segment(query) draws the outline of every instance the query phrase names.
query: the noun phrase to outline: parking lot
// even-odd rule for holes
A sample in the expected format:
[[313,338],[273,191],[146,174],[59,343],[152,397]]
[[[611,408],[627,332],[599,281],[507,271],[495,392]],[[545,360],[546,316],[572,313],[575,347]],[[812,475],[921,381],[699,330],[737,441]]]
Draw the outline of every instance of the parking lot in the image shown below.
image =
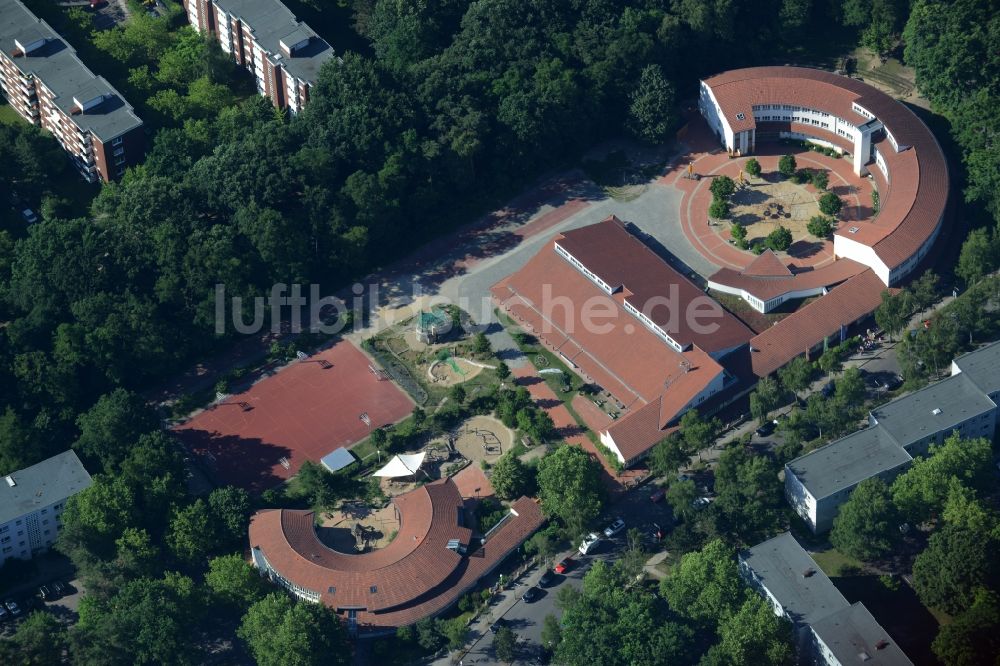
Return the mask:
[[[33,611],[42,610],[49,612],[68,625],[77,621],[77,610],[83,590],[68,559],[55,553],[51,553],[37,557],[29,563],[25,564],[23,574],[18,577],[9,578],[0,585],[0,602],[4,607],[4,613],[0,618],[0,637],[8,637],[12,635],[21,621]],[[49,599],[43,600],[38,589],[44,585],[49,589]],[[13,602],[18,607],[16,617],[7,606],[7,602]],[[65,588],[62,593],[57,593],[54,588],[57,582]]]

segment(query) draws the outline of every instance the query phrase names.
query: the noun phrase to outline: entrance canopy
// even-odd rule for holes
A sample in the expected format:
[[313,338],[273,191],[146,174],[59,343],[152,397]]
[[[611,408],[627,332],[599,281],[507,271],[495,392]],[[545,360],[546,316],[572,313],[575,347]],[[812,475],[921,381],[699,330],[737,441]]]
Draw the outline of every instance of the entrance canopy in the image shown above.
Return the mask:
[[374,473],[374,476],[393,478],[414,475],[419,469],[427,452],[421,452],[417,454],[396,455],[384,466],[379,470]]

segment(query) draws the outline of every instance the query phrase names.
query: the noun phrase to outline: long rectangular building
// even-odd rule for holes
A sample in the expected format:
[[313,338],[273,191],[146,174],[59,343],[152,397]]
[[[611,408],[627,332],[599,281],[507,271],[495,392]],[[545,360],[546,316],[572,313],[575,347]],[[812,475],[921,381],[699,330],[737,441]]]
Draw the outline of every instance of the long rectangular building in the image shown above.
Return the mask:
[[793,626],[797,650],[802,663],[838,666],[862,663],[883,666],[913,666],[911,661],[861,602],[850,604],[792,535],[787,532],[739,553],[739,570],[744,579],[770,603],[776,615],[788,620]]
[[124,174],[126,168],[139,162],[144,155],[145,143],[143,124],[119,92],[102,77],[94,75],[79,59],[74,49],[44,22],[33,15],[20,0],[0,0],[0,88],[11,106],[27,121],[52,133],[69,155],[84,178],[90,182],[116,180]]
[[789,503],[816,533],[829,530],[841,506],[861,481],[875,477],[890,482],[908,467],[914,458],[927,455],[931,446],[942,442],[955,431],[963,438],[993,437],[1000,417],[996,399],[1000,393],[1000,383],[994,370],[1000,366],[1000,342],[954,360],[952,376],[876,408],[869,414],[869,427],[828,444],[790,462],[785,465],[785,492]]
[[296,113],[308,102],[311,88],[315,85],[321,66],[335,57],[332,47],[305,24],[299,21],[287,7],[277,0],[184,0],[189,23],[200,32],[212,34],[218,41],[223,51],[231,55],[237,63],[255,75],[258,90],[261,95],[269,98],[276,107]]
[[36,554],[46,551],[54,543],[61,525],[60,517],[65,507],[66,500],[91,485],[91,478],[74,451],[69,450],[34,465],[8,474],[0,480],[0,567],[11,558],[29,559]]

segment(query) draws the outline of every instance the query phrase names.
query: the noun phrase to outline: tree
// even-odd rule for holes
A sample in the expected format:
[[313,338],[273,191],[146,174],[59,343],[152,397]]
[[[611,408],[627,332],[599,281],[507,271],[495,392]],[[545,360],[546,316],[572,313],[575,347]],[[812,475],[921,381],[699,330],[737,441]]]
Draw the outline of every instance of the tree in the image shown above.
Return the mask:
[[892,551],[897,542],[898,526],[901,521],[893,504],[888,485],[879,478],[874,477],[863,481],[857,486],[843,505],[834,521],[830,537],[831,543],[841,552],[853,558],[870,561],[883,557]]
[[797,163],[795,157],[789,154],[785,154],[779,159],[778,168],[780,174],[788,178],[795,174],[797,167]]
[[635,137],[649,144],[658,144],[667,139],[669,131],[675,120],[674,108],[675,94],[673,85],[665,76],[660,65],[650,64],[642,69],[638,84],[631,94],[627,125]]
[[604,500],[604,489],[600,479],[602,469],[599,463],[581,448],[565,444],[539,461],[537,479],[542,508],[547,514],[558,517],[574,532],[582,532],[584,526],[597,518],[602,508]]
[[73,558],[76,550],[81,548],[103,557],[110,557],[115,548],[115,542],[127,527],[135,522],[137,515],[136,497],[131,488],[120,478],[111,480],[101,475],[96,475],[91,485],[68,500],[62,517],[63,527],[59,534],[57,545],[59,550]]
[[186,564],[193,565],[202,561],[212,549],[216,547],[216,535],[211,514],[207,503],[203,499],[198,499],[185,507],[177,509],[172,517],[166,537],[167,544],[174,556]]
[[226,486],[214,489],[208,497],[208,505],[217,527],[216,533],[220,539],[220,546],[227,544],[234,546],[242,545],[246,538],[252,506],[249,494],[245,490],[231,486]]
[[721,428],[721,423],[715,418],[708,420],[702,419],[697,409],[690,409],[684,413],[679,423],[679,429],[685,441],[687,450],[691,453],[699,452],[714,444],[716,434]]
[[490,341],[483,332],[477,332],[473,338],[473,351],[480,354],[486,354],[491,353],[492,349]]
[[272,593],[252,605],[242,619],[237,634],[247,645],[258,666],[279,666],[292,663],[298,666],[328,664],[347,664],[350,660],[350,650],[345,631],[335,612],[322,604],[301,603],[293,602],[285,593]]
[[822,191],[827,189],[829,182],[828,172],[824,170],[817,170],[812,172],[811,177],[811,183],[816,189]]
[[153,542],[148,532],[144,530],[132,527],[123,529],[122,535],[116,540],[116,555],[115,564],[123,577],[132,579],[146,576],[150,577],[155,576],[160,566],[160,550]]
[[925,550],[918,555],[913,564],[913,585],[918,596],[925,605],[937,608],[954,615],[970,608],[974,603],[977,590],[984,588],[995,588],[999,581],[1000,570],[995,554],[998,543],[996,539],[958,526],[947,524],[931,535]]
[[817,364],[823,372],[829,374],[839,372],[842,368],[842,353],[835,347],[829,347],[822,353],[817,361]]
[[730,228],[731,237],[738,246],[742,247],[746,244],[747,230],[743,225],[735,221]]
[[649,456],[649,463],[651,471],[657,476],[671,476],[682,466],[686,464],[690,456],[683,438],[679,433],[675,432],[655,445],[652,449]]
[[881,303],[876,309],[874,315],[876,324],[891,337],[900,333],[906,325],[910,312],[908,299],[901,295],[893,295],[889,290],[883,290],[881,297]]
[[743,543],[756,543],[779,526],[783,515],[783,488],[778,476],[779,469],[775,461],[768,457],[754,455],[745,447],[732,447],[725,450],[720,457],[715,472],[715,484],[716,498],[710,508],[717,518],[717,529]]
[[808,389],[811,385],[812,379],[815,374],[815,366],[803,356],[797,356],[791,361],[779,370],[777,374],[782,386],[791,391],[799,398],[799,393]]
[[934,304],[939,299],[939,286],[940,280],[937,274],[932,270],[927,270],[915,281],[911,284],[908,290],[911,296],[915,307],[920,310],[924,310]]
[[807,225],[807,231],[814,236],[818,238],[828,238],[832,233],[836,222],[831,218],[823,216],[812,216]]
[[511,663],[517,658],[517,636],[508,626],[502,626],[497,631],[493,639],[493,644],[497,659],[502,662]]
[[425,617],[418,621],[415,626],[417,635],[417,641],[421,648],[428,651],[435,651],[441,647],[443,640],[438,621],[430,617]]
[[736,186],[732,178],[725,175],[720,175],[713,178],[712,182],[709,189],[715,200],[726,200],[735,192]]
[[744,167],[748,175],[755,178],[760,176],[762,170],[759,162],[755,158],[751,157],[745,163]]
[[660,590],[675,612],[698,623],[709,624],[731,618],[740,609],[747,597],[747,588],[738,575],[734,551],[721,540],[717,539],[705,545],[701,550],[685,554],[669,576],[661,581]]
[[[5,663],[43,666],[63,663],[63,651],[67,645],[66,630],[60,621],[50,612],[34,611],[20,622],[10,641],[0,641],[0,659],[4,659]],[[5,653],[2,643],[8,643],[10,653]]]
[[695,511],[693,504],[699,495],[695,482],[689,479],[687,480],[673,480],[668,487],[666,494],[666,498],[672,509],[675,516],[688,520],[694,515]]
[[977,590],[972,606],[957,616],[949,623],[941,626],[933,642],[932,647],[934,653],[942,663],[952,666],[994,666],[995,655],[1000,654],[1000,634],[996,631],[1000,623],[1000,596],[993,590]]
[[138,439],[140,435],[157,429],[159,424],[155,414],[138,395],[122,389],[117,389],[111,393],[101,396],[94,405],[76,420],[81,433],[73,445],[83,456],[99,462],[105,470],[110,471],[124,459],[129,449]]
[[898,28],[899,20],[897,15],[896,4],[898,0],[872,0],[870,18],[862,32],[861,39],[861,45],[879,55],[890,52],[898,39]]
[[924,522],[943,511],[951,489],[951,480],[955,479],[977,492],[985,492],[991,485],[991,447],[989,441],[984,438],[964,440],[956,433],[949,437],[940,445],[931,445],[927,457],[917,456],[908,470],[894,480],[892,487],[893,501],[907,521],[916,525]]
[[987,229],[980,228],[971,230],[962,246],[956,272],[969,286],[976,284],[987,274],[996,268],[998,251],[991,239]]
[[466,399],[466,391],[459,383],[450,387],[448,394],[450,399],[457,404],[463,404]]
[[541,638],[543,647],[549,650],[556,650],[562,639],[562,629],[559,620],[555,615],[550,613],[544,617]]
[[505,362],[502,361],[498,363],[496,370],[497,375],[501,382],[506,381],[511,375],[511,371],[509,367]]
[[823,214],[835,217],[839,214],[843,206],[843,202],[834,192],[827,192],[821,196],[818,203],[820,210]]
[[758,595],[750,595],[735,614],[721,622],[718,629],[721,641],[712,647],[700,663],[709,666],[732,664],[757,664],[775,666],[789,666],[795,662],[795,653],[792,637],[792,626],[786,619],[776,616],[770,604]]
[[791,232],[783,226],[779,225],[778,227],[769,233],[765,240],[765,246],[776,252],[785,251],[791,246],[793,239]]
[[761,424],[768,420],[769,414],[778,406],[781,399],[781,393],[777,382],[773,379],[769,377],[763,377],[758,383],[756,388],[750,395],[750,408],[752,417]]
[[205,583],[215,596],[224,603],[238,609],[246,609],[264,598],[269,590],[269,586],[253,567],[238,553],[212,558],[209,562],[208,571],[205,575]]
[[720,220],[727,219],[730,214],[730,204],[726,201],[719,199],[714,199],[710,205],[708,213],[710,218]]
[[530,470],[518,457],[509,452],[499,459],[493,467],[490,482],[499,498],[509,500],[520,497],[530,491],[532,483]]

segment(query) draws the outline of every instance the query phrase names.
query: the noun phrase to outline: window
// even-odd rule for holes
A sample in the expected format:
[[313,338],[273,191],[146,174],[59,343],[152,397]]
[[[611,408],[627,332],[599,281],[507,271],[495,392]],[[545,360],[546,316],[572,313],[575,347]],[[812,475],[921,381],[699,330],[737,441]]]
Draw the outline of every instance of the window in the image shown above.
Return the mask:
[[377,593],[377,585],[373,585],[371,586],[370,587],[370,592],[374,594],[375,593]]
[[0,543],[8,543],[11,539],[11,537],[10,536],[6,536],[1,539],[0,538]]
[[43,515],[47,514],[48,509],[42,509],[40,513]]
[[4,547],[3,549],[3,553],[5,553],[5,554],[10,552],[14,549],[11,547]]
[[8,531],[9,531],[9,526],[5,525],[6,526],[0,527],[0,534],[4,533]]

